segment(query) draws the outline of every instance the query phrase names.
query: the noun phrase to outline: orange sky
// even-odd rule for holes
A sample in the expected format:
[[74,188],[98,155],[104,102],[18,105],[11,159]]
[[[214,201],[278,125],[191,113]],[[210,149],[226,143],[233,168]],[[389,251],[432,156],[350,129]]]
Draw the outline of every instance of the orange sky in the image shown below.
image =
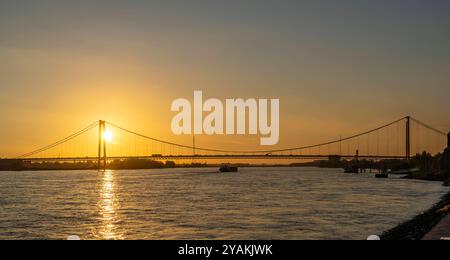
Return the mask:
[[[182,8],[166,4],[146,4],[139,2],[106,4],[108,9],[98,3],[52,3],[52,8],[45,0],[41,3],[4,3],[0,4],[0,102],[0,157],[13,156],[57,140],[99,119],[107,120],[154,137],[187,144],[191,143],[190,136],[174,136],[170,129],[170,122],[174,113],[170,112],[170,103],[178,97],[192,99],[193,90],[203,90],[205,98],[279,98],[281,103],[281,135],[279,147],[310,144],[356,133],[411,114],[445,131],[449,130],[450,40],[447,31],[449,27],[448,12],[445,16],[438,8],[422,8],[413,4],[407,12],[395,6],[388,10],[377,6],[381,20],[371,12],[375,6],[365,5],[356,11],[352,6],[327,5],[327,18],[320,19],[307,13],[319,13],[320,8],[312,3],[294,7],[305,16],[289,11],[293,7],[286,4],[268,12],[275,3],[250,6],[244,3],[236,14],[233,6],[216,6],[212,4]],[[199,136],[197,145],[222,149],[233,148],[259,148],[259,137]],[[345,20],[343,14],[354,19]]]

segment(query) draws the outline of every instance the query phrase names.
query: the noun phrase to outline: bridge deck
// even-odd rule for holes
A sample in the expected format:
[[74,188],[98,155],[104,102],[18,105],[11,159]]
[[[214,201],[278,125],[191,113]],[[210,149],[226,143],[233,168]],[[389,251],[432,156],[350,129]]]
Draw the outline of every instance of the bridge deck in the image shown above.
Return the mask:
[[[202,159],[206,160],[227,159],[234,159],[241,160],[245,159],[268,160],[281,160],[304,159],[327,159],[335,157],[339,157],[343,159],[354,159],[356,155],[340,155],[342,156],[334,155],[252,155],[245,154],[241,155],[169,155],[147,156],[123,157],[107,157],[107,160],[139,159],[164,160],[181,160]],[[94,161],[98,160],[98,157],[74,157],[70,158],[24,158],[23,161]],[[385,159],[405,159],[405,157],[399,156],[380,156],[366,155],[362,155],[357,157],[360,159],[372,159],[376,160]]]

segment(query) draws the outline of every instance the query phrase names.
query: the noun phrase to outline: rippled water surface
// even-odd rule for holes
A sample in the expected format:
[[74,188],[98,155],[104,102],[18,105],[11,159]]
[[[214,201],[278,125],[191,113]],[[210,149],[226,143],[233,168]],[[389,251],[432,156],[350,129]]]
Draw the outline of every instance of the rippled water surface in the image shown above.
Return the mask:
[[0,172],[0,239],[64,239],[70,235],[77,235],[84,239],[363,239],[372,234],[378,234],[430,207],[449,190],[439,183],[397,179],[375,179],[372,174],[358,175],[345,174],[335,169],[297,168],[242,168],[239,173],[219,174],[215,168],[198,169],[133,170],[100,172],[94,171],[26,172]]

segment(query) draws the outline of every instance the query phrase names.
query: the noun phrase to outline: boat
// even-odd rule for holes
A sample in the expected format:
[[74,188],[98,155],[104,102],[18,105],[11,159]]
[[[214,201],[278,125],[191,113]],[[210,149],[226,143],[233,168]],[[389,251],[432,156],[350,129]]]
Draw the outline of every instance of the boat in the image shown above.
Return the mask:
[[221,166],[219,170],[221,170],[219,171],[223,173],[226,172],[238,172],[238,167],[228,166],[230,165],[223,165],[225,166]]

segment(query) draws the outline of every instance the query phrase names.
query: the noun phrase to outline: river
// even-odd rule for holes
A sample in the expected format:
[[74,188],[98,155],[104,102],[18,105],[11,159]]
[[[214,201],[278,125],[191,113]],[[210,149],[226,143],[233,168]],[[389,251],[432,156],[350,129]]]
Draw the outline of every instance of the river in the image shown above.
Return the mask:
[[0,239],[65,239],[72,234],[84,239],[363,239],[372,234],[379,234],[431,207],[443,195],[450,190],[439,183],[396,178],[384,179],[375,179],[372,174],[355,175],[342,173],[340,169],[287,168],[241,168],[239,173],[218,173],[217,168],[104,171],[86,171],[0,172]]

